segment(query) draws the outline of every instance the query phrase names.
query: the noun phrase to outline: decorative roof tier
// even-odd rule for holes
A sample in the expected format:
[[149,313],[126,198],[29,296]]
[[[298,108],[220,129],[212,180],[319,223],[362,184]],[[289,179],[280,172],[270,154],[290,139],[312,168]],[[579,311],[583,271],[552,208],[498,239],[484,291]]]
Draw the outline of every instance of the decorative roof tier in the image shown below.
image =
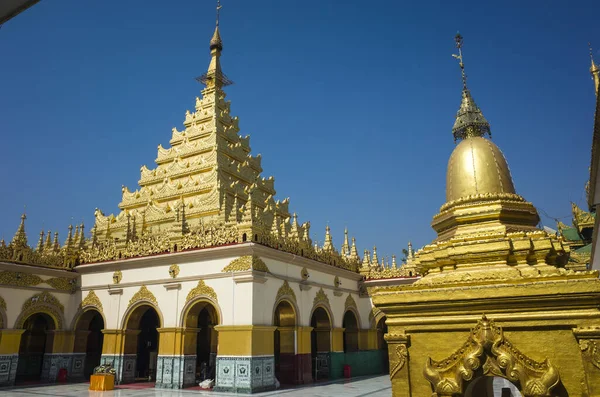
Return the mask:
[[341,254],[333,246],[328,226],[324,246],[315,248],[310,237],[310,222],[299,224],[296,214],[290,214],[288,207],[289,199],[275,201],[274,177],[262,178],[261,156],[251,156],[250,139],[239,135],[238,118],[230,115],[230,102],[225,100],[226,95],[222,88],[232,82],[222,73],[220,61],[223,44],[218,23],[209,45],[211,58],[207,72],[197,79],[205,85],[201,98],[196,98],[195,111],[186,111],[183,132],[173,128],[169,149],[159,145],[155,168],[142,167],[139,188],[133,191],[123,186],[119,214],[106,215],[96,209],[91,243],[81,255],[82,262],[96,262],[251,241],[351,270],[356,271],[360,262],[354,242],[352,249],[348,246],[347,235]]

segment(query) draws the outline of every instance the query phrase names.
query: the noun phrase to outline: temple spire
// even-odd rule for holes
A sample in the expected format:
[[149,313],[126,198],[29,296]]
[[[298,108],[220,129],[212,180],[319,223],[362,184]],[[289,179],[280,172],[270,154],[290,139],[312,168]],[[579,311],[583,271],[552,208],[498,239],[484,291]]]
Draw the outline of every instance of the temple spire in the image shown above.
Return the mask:
[[341,250],[341,254],[347,256],[351,255],[350,254],[350,248],[348,236],[348,230],[349,229],[345,228],[344,233],[344,239],[343,244]]
[[219,89],[232,83],[225,74],[222,73],[220,62],[220,56],[223,49],[223,43],[220,34],[219,26],[220,10],[222,7],[219,0],[217,0],[216,15],[216,26],[209,46],[211,54],[211,60],[207,72],[201,76],[197,78],[198,81],[206,85],[207,89],[214,88]]
[[452,130],[455,141],[469,137],[482,137],[486,134],[491,137],[490,125],[473,99],[467,86],[467,76],[465,70],[462,51],[463,42],[463,38],[458,32],[455,37],[456,47],[459,53],[452,56],[459,60],[459,65],[461,70],[463,87],[461,104],[456,116],[456,119]]
[[23,213],[21,217],[21,221],[19,226],[12,240],[11,244],[16,247],[25,247],[27,244],[27,239],[25,231],[25,225],[24,225],[26,218],[27,218],[25,213]]
[[588,43],[590,56],[591,63],[590,70],[590,74],[591,74],[595,84],[595,92],[597,96],[599,95],[600,85],[600,68],[595,62],[593,56],[593,51],[590,43]]

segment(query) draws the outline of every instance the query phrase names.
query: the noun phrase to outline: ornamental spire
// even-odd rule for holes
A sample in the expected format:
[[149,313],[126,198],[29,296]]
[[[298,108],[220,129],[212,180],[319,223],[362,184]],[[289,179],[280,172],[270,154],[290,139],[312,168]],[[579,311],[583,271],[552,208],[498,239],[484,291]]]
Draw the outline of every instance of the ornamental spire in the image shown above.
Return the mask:
[[25,213],[24,212],[21,216],[21,221],[19,226],[12,240],[11,244],[15,247],[23,247],[27,246],[27,238],[26,236],[24,223],[26,219],[27,218]]
[[455,141],[469,137],[483,137],[486,133],[491,137],[490,125],[473,99],[467,86],[467,76],[465,71],[462,52],[463,38],[458,32],[455,37],[456,47],[459,53],[452,56],[459,60],[459,65],[461,69],[462,79],[463,84],[461,105],[457,113],[456,119],[452,130]]
[[220,62],[220,56],[223,49],[223,43],[220,34],[219,26],[220,10],[222,7],[219,0],[217,0],[216,15],[216,25],[215,30],[209,44],[211,55],[211,60],[207,72],[196,79],[206,86],[208,90],[210,88],[215,88],[219,89],[233,83],[229,80],[226,75],[222,73]]
[[600,68],[595,62],[593,56],[593,51],[590,43],[588,43],[591,63],[590,71],[590,75],[591,74],[595,84],[595,92],[597,96],[599,95],[600,85]]
[[344,233],[344,240],[341,249],[341,254],[347,256],[351,255],[350,254],[350,247],[348,237],[348,230],[349,229],[345,228]]

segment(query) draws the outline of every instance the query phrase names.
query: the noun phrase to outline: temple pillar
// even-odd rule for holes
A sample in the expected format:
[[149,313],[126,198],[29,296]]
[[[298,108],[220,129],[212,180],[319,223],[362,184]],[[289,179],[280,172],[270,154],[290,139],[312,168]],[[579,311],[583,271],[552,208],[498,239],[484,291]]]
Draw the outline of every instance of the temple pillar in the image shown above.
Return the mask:
[[72,372],[75,359],[77,357],[77,365],[78,371],[83,371],[83,363],[84,355],[79,354],[75,355],[73,350],[75,341],[75,331],[55,330],[49,330],[47,333],[47,345],[50,349],[47,348],[43,358],[43,363],[41,376],[41,380],[47,382],[54,382],[57,380],[59,369],[66,369],[68,378]]
[[26,331],[23,329],[0,329],[0,387],[10,386],[14,385],[17,372],[20,343],[22,334]]
[[78,381],[84,380],[85,376],[85,367],[88,337],[91,331],[87,330],[74,330],[74,337],[73,356],[71,368],[68,373],[69,380]]
[[250,393],[275,389],[274,358],[274,333],[277,327],[271,326],[216,326],[215,328],[218,333],[218,347],[216,369],[216,380],[215,391],[236,392]]
[[345,328],[333,328],[331,331],[331,349],[329,363],[329,373],[328,377],[331,379],[335,379],[343,377],[343,367],[345,363],[344,340],[344,336]]
[[111,364],[115,370],[115,384],[131,383],[135,381],[135,372],[137,353],[137,338],[140,332],[139,330],[103,329],[104,339],[102,349],[101,365]]
[[294,383],[299,384],[313,383],[312,371],[311,336],[312,327],[296,327],[296,343],[297,349],[295,359],[295,378]]
[[409,377],[409,366],[408,349],[410,345],[410,336],[403,333],[394,333],[392,328],[389,333],[385,335],[385,339],[388,345],[389,362],[390,370],[390,377],[392,385],[392,397],[411,397],[411,391]]
[[159,336],[159,347],[155,388],[178,389],[195,385],[196,351],[196,340],[198,329],[188,329],[175,327],[173,328],[161,328],[157,329]]

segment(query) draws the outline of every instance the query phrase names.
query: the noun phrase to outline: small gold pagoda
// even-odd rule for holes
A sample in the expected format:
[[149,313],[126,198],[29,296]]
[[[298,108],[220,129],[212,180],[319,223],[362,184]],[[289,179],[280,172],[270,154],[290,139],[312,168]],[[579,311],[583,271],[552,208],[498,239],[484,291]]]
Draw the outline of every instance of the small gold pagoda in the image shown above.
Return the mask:
[[401,278],[394,284],[366,274],[368,289],[374,303],[387,317],[390,370],[394,396],[484,396],[499,384],[526,397],[557,396],[600,396],[600,282],[597,272],[586,271],[578,272],[565,269],[569,250],[558,237],[537,228],[539,218],[535,207],[516,192],[504,155],[491,140],[490,126],[468,89],[462,54],[462,37],[457,35],[458,58],[463,78],[462,100],[453,129],[454,140],[458,142],[450,157],[447,169],[446,202],[433,218],[432,225],[439,237],[416,253],[412,263],[424,275],[411,285],[404,285]]

